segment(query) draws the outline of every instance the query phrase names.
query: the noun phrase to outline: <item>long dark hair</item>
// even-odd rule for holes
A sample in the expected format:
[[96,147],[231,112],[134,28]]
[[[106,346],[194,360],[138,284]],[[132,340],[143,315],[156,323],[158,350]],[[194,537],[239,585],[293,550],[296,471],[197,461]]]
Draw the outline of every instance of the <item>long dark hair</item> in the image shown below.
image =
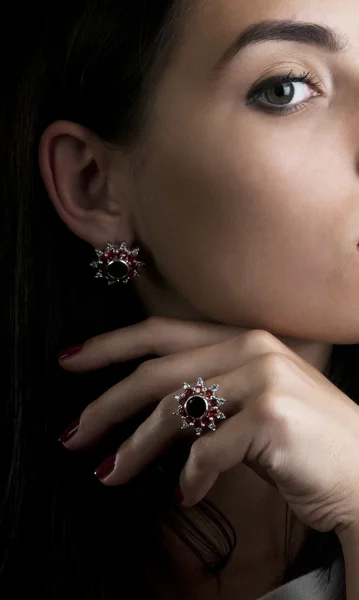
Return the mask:
[[[121,599],[170,596],[165,590],[180,589],[180,577],[169,551],[174,539],[190,550],[217,583],[237,543],[232,526],[216,508],[206,501],[186,511],[172,505],[169,497],[186,455],[180,443],[127,486],[108,489],[93,477],[93,469],[131,433],[145,415],[119,427],[93,450],[70,454],[57,441],[58,435],[91,401],[134,370],[140,363],[135,361],[85,375],[75,376],[60,370],[55,356],[59,349],[112,329],[127,326],[147,317],[131,287],[109,288],[93,278],[93,272],[88,266],[94,256],[90,247],[71,233],[59,219],[48,198],[38,169],[37,150],[42,132],[54,120],[67,119],[87,127],[108,144],[118,144],[130,151],[139,146],[149,117],[155,85],[169,61],[183,23],[188,2],[172,0],[74,0],[70,3],[54,2],[11,3],[1,36],[2,82],[0,98],[1,156],[1,218],[0,251],[2,287],[1,336],[3,347],[0,410],[0,442],[2,446],[0,534],[0,593],[11,590],[11,598],[34,592],[37,598],[97,600],[111,597],[116,588]],[[280,584],[320,567],[328,574],[335,559],[342,554],[336,534],[311,531],[305,548],[294,562],[289,560]],[[327,376],[357,403],[359,398],[358,346],[335,346]]]

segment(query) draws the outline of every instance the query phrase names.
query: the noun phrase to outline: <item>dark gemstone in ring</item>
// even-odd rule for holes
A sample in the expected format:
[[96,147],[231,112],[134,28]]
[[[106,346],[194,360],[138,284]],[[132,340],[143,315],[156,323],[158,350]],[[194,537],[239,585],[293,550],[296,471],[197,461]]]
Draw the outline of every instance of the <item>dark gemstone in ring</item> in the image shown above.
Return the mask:
[[107,270],[109,275],[114,279],[122,279],[126,277],[128,275],[129,271],[128,267],[125,262],[120,260],[116,260],[116,261],[111,262],[108,266]]
[[194,419],[198,419],[202,417],[207,411],[207,404],[204,398],[200,396],[195,395],[195,396],[190,397],[186,404],[186,410],[188,415]]

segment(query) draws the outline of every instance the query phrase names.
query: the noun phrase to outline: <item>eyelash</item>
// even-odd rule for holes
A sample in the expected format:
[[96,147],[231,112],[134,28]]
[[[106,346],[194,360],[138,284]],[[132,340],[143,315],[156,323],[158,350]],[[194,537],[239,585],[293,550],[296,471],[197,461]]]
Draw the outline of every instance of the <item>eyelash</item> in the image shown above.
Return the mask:
[[262,94],[283,83],[289,83],[302,82],[314,87],[318,92],[321,82],[315,81],[313,75],[309,72],[301,74],[303,75],[295,76],[291,70],[289,75],[275,76],[261,83],[253,90],[248,93],[246,104],[248,105],[253,104],[258,109],[268,113],[287,114],[295,112],[305,107],[310,101],[309,100],[290,106],[285,106],[274,108],[268,108],[270,107],[257,100]]

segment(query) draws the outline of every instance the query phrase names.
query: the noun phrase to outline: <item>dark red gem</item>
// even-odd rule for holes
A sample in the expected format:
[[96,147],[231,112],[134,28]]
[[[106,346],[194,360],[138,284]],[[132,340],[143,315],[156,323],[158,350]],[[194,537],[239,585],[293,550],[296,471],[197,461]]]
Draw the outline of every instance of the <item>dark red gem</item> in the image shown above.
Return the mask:
[[208,414],[209,417],[216,418],[218,417],[218,411],[216,410],[210,410]]
[[195,419],[201,418],[206,413],[207,409],[207,404],[205,400],[200,396],[194,395],[187,401],[186,406],[186,410],[189,415]]

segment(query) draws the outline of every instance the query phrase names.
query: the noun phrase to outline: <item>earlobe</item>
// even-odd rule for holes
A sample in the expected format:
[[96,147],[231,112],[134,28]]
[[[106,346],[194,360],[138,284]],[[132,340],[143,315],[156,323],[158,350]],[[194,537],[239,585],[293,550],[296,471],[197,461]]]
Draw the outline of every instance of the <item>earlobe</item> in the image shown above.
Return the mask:
[[121,231],[125,225],[120,219],[120,211],[114,209],[109,193],[107,182],[107,171],[109,162],[107,151],[102,142],[84,127],[68,121],[57,121],[49,126],[42,135],[39,146],[39,166],[45,187],[52,202],[60,217],[69,228],[79,237],[98,247],[104,246],[109,240],[122,239],[130,239],[127,231]]

